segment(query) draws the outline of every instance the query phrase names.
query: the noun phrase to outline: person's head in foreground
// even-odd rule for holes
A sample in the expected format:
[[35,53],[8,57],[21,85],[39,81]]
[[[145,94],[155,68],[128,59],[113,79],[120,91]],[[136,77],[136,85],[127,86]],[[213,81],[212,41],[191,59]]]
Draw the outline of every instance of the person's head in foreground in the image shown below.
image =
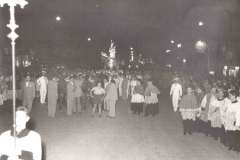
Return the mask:
[[20,108],[19,106],[16,110],[16,131],[19,132],[26,128],[26,124],[29,120],[30,119],[28,111],[29,110],[25,107],[20,106]]

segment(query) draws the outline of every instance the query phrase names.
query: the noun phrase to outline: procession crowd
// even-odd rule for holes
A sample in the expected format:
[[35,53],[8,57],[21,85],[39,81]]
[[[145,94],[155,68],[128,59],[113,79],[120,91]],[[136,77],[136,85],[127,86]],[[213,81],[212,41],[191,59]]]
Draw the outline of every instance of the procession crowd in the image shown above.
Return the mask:
[[174,83],[171,86],[170,94],[172,97],[172,102],[175,113],[179,110],[181,114],[183,121],[183,125],[184,135],[188,134],[192,135],[192,132],[200,132],[204,133],[206,137],[210,136],[217,140],[220,138],[222,144],[228,146],[228,150],[240,151],[240,99],[239,97],[240,87],[239,79],[232,77],[228,78],[218,78],[209,76],[204,78],[204,77],[183,76],[175,75],[173,78]]
[[[67,108],[67,115],[82,113],[86,107],[87,102],[92,103],[92,113],[91,117],[95,117],[95,112],[98,111],[98,116],[102,118],[102,110],[109,112],[107,117],[112,118],[116,118],[116,104],[119,99],[126,101],[130,99],[132,114],[142,114],[146,117],[150,115],[153,117],[159,113],[159,108],[158,95],[160,94],[159,87],[169,89],[174,112],[180,111],[183,121],[183,135],[192,135],[193,132],[200,132],[204,133],[206,137],[211,136],[216,140],[220,139],[223,144],[228,147],[229,150],[240,151],[240,102],[239,93],[240,80],[233,77],[216,77],[208,75],[206,76],[201,75],[191,76],[187,74],[164,72],[157,74],[153,71],[144,72],[136,71],[114,71],[102,70],[96,71],[76,70],[74,71],[55,72],[49,71],[46,77],[46,72],[42,72],[42,76],[36,76],[32,77],[28,74],[17,81],[16,86],[16,96],[20,105],[27,107],[29,114],[31,112],[33,101],[36,97],[40,96],[40,103],[48,108],[48,117],[55,117],[56,111],[62,112],[63,108]],[[12,102],[12,77],[5,77],[1,76],[0,99],[0,104]]]

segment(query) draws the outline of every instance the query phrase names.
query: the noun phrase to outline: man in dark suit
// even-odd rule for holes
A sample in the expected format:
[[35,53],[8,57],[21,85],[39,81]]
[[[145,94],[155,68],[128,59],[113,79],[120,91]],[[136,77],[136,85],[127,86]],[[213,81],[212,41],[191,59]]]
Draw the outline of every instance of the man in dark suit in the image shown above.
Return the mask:
[[27,75],[26,78],[26,80],[23,86],[23,92],[22,96],[23,94],[22,106],[27,107],[27,108],[30,114],[32,107],[33,101],[35,97],[35,85],[34,83],[30,81],[30,75]]

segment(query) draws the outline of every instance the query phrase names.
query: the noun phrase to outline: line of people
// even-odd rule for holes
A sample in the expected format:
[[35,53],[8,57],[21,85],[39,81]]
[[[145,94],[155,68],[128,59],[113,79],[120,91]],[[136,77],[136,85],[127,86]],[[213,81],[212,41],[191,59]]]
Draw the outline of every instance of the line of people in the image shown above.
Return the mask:
[[186,135],[187,134],[192,135],[193,131],[202,132],[206,137],[210,136],[217,140],[220,138],[221,142],[231,150],[235,151],[240,152],[240,105],[239,90],[235,89],[238,87],[231,88],[231,87],[223,89],[219,84],[218,88],[215,84],[210,85],[204,81],[204,89],[199,88],[202,85],[193,80],[193,83],[186,86],[185,85],[185,89],[182,89],[182,85],[180,84],[179,79],[175,77],[171,88],[170,95],[172,95],[172,100],[173,106],[175,113],[179,108],[183,121],[183,134]]

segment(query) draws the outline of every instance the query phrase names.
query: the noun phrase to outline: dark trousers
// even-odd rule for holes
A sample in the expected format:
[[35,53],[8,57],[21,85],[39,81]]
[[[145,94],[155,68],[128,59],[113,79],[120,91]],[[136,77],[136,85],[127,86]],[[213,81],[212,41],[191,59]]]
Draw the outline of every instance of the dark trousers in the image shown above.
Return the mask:
[[222,124],[220,131],[220,139],[222,144],[226,146],[227,144],[227,139],[228,135],[227,137],[227,132],[226,132],[224,127]]
[[57,105],[59,110],[62,110],[63,107],[66,107],[66,103],[65,94],[64,93],[60,93],[59,96],[58,100],[58,104]]
[[196,123],[195,121],[194,131],[198,132],[202,132],[201,122],[202,124],[202,122],[199,117],[196,117]]
[[206,122],[204,121],[201,122],[201,129],[203,134],[204,132],[205,136],[207,136],[212,135],[212,131],[211,122],[209,121]]
[[240,131],[236,131],[236,135],[235,144],[235,148],[237,152],[240,152]]
[[79,98],[81,98],[81,104],[83,109],[85,110],[86,109],[87,101],[85,97],[85,95],[83,95]]
[[190,135],[193,131],[194,127],[194,121],[192,120],[186,119],[188,120],[183,120],[183,130],[184,134],[189,133]]
[[238,136],[237,138],[238,134],[238,131],[227,131],[228,138],[229,148],[232,149],[232,148],[236,149],[237,147],[237,141],[236,143]]
[[141,114],[139,113],[143,112],[143,103],[131,103],[131,110],[135,113]]
[[151,114],[153,116],[157,115],[159,112],[159,108],[158,103],[154,104],[147,104],[145,108],[145,116],[147,116]]
[[215,127],[217,128],[212,128],[212,135],[216,141],[220,136],[221,134],[221,128]]

